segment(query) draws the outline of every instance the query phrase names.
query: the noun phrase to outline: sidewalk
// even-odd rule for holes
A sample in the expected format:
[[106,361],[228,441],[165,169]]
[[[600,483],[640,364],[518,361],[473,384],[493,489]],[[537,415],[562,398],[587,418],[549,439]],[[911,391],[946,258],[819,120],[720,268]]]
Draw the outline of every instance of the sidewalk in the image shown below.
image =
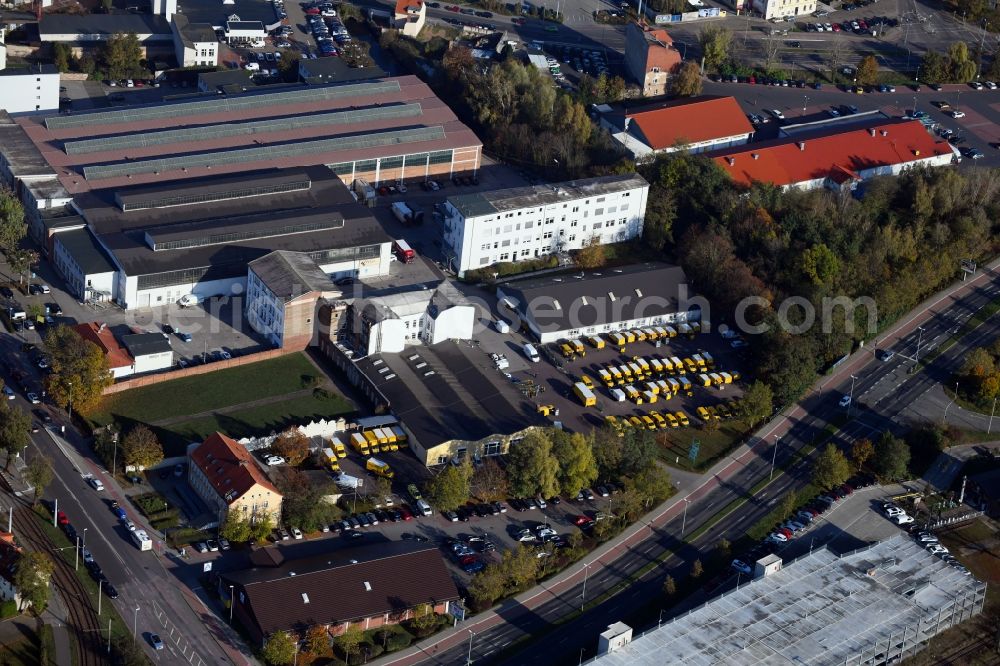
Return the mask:
[[55,650],[54,661],[59,666],[73,666],[69,632],[67,625],[67,618],[68,612],[61,598],[53,587],[51,592],[48,606],[41,616],[43,621],[52,627]]
[[419,663],[436,652],[446,650],[466,641],[469,630],[477,634],[494,626],[513,620],[513,613],[528,613],[541,602],[538,597],[555,597],[584,579],[584,570],[596,564],[607,566],[613,564],[617,557],[647,536],[648,532],[661,527],[678,514],[684,501],[696,501],[744,466],[757,448],[766,449],[773,437],[782,437],[796,424],[810,414],[801,404],[808,398],[817,396],[829,385],[835,386],[845,381],[873,359],[878,343],[887,346],[907,335],[928,319],[937,314],[936,308],[949,306],[972,289],[990,281],[1000,262],[999,258],[981,269],[976,276],[949,286],[923,301],[910,314],[897,322],[869,344],[855,352],[830,375],[819,378],[800,401],[763,426],[750,439],[750,443],[741,445],[727,458],[721,460],[701,476],[701,483],[684,493],[690,479],[685,479],[680,491],[615,539],[604,544],[591,553],[586,567],[574,565],[547,581],[460,625],[415,644],[411,648],[376,660],[378,664],[410,665]]

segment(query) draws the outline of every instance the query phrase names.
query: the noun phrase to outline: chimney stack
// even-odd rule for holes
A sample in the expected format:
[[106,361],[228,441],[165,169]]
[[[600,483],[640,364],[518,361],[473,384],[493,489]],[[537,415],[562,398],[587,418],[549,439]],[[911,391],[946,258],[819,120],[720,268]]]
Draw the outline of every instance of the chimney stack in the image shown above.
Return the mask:
[[798,142],[797,144],[801,152],[805,150],[805,143],[803,140],[802,142]]

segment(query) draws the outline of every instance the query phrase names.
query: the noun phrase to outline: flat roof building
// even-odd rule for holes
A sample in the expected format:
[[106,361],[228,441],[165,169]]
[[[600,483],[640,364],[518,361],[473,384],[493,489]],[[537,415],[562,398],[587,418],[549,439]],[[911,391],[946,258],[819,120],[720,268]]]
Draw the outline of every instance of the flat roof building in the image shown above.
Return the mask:
[[[59,107],[59,95],[60,73],[52,64],[33,64],[25,67],[0,67],[0,109],[10,113],[32,113],[42,111],[57,111]],[[5,48],[0,37],[0,52]]]
[[774,184],[782,188],[813,189],[823,187],[834,189],[853,189],[860,182],[879,175],[897,175],[905,169],[920,166],[942,166],[952,164],[958,157],[957,149],[947,142],[933,136],[919,120],[886,120],[878,119],[863,127],[825,129],[821,127],[813,134],[797,133],[793,136],[712,152],[711,158],[737,183],[749,185],[755,181]]
[[730,96],[704,96],[694,98],[659,102],[642,106],[620,106],[602,116],[601,125],[610,131],[616,140],[637,159],[649,158],[657,154],[684,150],[694,153],[746,144],[755,131],[753,127],[734,98]]
[[449,196],[445,204],[444,234],[445,252],[450,264],[461,277],[467,270],[484,268],[497,263],[522,261],[580,249],[595,240],[601,244],[621,242],[639,237],[642,233],[649,183],[636,174],[606,176],[559,183]]
[[146,55],[172,52],[173,33],[168,21],[161,15],[125,13],[127,14],[44,14],[38,24],[39,38],[42,43],[65,43],[71,46],[77,54],[96,48],[108,40],[112,35],[122,33],[135,33]]
[[617,330],[698,321],[701,317],[701,307],[688,294],[685,274],[681,267],[651,262],[620,267],[560,274],[503,283],[497,287],[497,294],[504,317],[515,321],[514,328],[522,323],[543,345],[563,339],[595,335]]
[[536,406],[490,364],[488,357],[464,344],[447,341],[398,354],[375,354],[354,362],[346,374],[360,373],[385,401],[387,410],[397,417],[407,434],[411,451],[426,466],[444,464],[454,459],[503,455],[528,432],[547,423],[538,415]]
[[599,666],[660,666],[668,654],[670,665],[727,664],[834,664],[846,666],[893,663],[918,653],[931,637],[981,612],[985,601],[986,585],[934,556],[903,532],[886,540],[840,556],[827,549],[817,550],[779,568],[775,572],[749,582],[665,624],[640,635],[589,662]]

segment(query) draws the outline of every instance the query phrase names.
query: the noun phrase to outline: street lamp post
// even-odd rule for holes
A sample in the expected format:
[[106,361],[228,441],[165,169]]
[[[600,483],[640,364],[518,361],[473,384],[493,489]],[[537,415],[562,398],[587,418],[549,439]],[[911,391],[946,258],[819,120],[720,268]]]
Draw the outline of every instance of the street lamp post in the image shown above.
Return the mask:
[[585,605],[586,595],[586,588],[589,572],[590,564],[584,564],[584,568],[585,576],[583,583],[581,598],[581,610],[582,612]]
[[83,530],[82,539],[82,545],[84,552],[86,549],[86,533],[88,528],[84,528]]
[[98,581],[99,585],[98,594],[98,615],[101,616],[102,588],[103,580],[99,579]]
[[988,434],[990,434],[996,406],[997,402],[997,398],[995,396],[993,403],[990,417],[988,427]]
[[848,411],[848,418],[850,418],[853,408],[853,393],[857,377],[855,375],[851,375],[852,382],[849,396]]
[[809,99],[808,95],[804,95],[803,110],[802,108],[803,114],[805,113],[807,109],[808,99]]
[[667,610],[665,609],[661,609],[659,613],[658,626],[659,629],[662,623],[662,619],[663,613]]
[[922,326],[918,326],[918,338],[916,351],[915,356],[915,365],[919,364],[919,356],[922,339],[922,333],[924,332],[924,328]]
[[134,610],[134,614],[133,637],[133,645],[135,645],[137,633],[137,615],[141,607],[137,604]]
[[69,389],[68,394],[69,392],[68,401],[68,413],[70,424],[72,424],[72,388],[73,386],[72,382],[67,382]]
[[473,641],[475,634],[471,629],[468,631],[470,635],[468,652],[467,661],[467,666],[471,666],[472,662],[472,657]]
[[682,525],[681,536],[683,537],[686,527],[686,515],[688,506],[690,502],[687,498],[683,498],[684,502],[685,502],[682,520]]
[[772,463],[769,477],[769,481],[773,480],[773,476],[776,460],[776,455],[780,439],[779,435],[775,435],[775,443],[772,458]]
[[234,598],[234,585],[229,585],[230,593],[230,613],[229,622],[230,626],[232,625],[233,615],[233,609],[235,601]]
[[951,400],[946,407],[944,412],[943,419],[946,423],[947,419],[947,414],[950,408],[957,398],[958,382],[956,382],[953,396]]
[[80,539],[77,535],[76,542],[74,570],[78,572],[78,565],[80,549]]

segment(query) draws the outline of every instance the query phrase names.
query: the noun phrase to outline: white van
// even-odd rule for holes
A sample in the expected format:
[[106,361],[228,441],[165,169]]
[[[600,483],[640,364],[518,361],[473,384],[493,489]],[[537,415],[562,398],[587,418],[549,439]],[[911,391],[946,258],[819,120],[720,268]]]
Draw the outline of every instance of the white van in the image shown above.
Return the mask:
[[429,516],[433,514],[431,507],[424,499],[420,499],[415,502],[415,507],[418,512],[419,513],[424,516]]
[[529,343],[525,343],[523,347],[523,351],[526,357],[531,361],[537,363],[540,359],[539,355],[537,351],[533,345]]

